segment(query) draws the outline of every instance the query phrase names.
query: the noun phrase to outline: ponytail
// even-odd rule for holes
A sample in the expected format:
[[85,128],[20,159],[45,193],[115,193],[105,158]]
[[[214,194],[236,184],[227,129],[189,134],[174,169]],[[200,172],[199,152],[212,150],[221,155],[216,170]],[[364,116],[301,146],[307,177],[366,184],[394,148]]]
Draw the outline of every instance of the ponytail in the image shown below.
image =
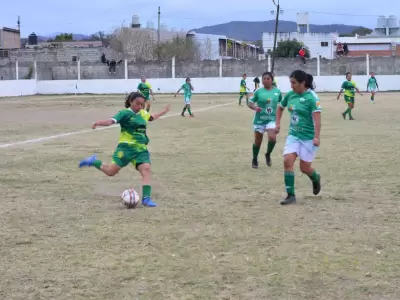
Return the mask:
[[315,85],[313,77],[311,74],[307,74],[307,76],[305,82],[305,87],[309,89],[313,90],[315,89]]

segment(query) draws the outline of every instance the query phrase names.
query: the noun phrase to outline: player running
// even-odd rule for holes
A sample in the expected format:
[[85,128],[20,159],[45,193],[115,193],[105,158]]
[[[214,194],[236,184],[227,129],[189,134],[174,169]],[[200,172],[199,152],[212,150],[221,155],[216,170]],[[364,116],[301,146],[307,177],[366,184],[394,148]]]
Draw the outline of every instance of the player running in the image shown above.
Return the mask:
[[374,102],[374,98],[376,93],[379,89],[378,83],[375,77],[375,75],[372,71],[371,76],[368,80],[367,87],[367,92],[370,92],[371,94],[371,98],[370,98],[372,103],[376,103]]
[[145,76],[142,76],[141,79],[141,84],[140,82],[137,88],[137,91],[143,94],[145,99],[145,105],[144,105],[147,112],[151,111],[150,110],[151,105],[150,100],[150,94],[154,101],[155,99],[151,86],[147,81],[147,80]]
[[188,110],[190,117],[194,117],[194,116],[191,111],[191,103],[192,91],[194,91],[194,89],[191,83],[191,79],[190,78],[186,78],[185,82],[177,92],[176,91],[175,97],[177,97],[177,95],[182,89],[184,92],[184,97],[185,105],[181,114],[182,117],[184,117],[185,111]]
[[283,153],[284,161],[284,180],[287,193],[287,197],[279,203],[283,205],[291,204],[296,202],[294,164],[297,158],[300,157],[300,170],[310,178],[312,182],[314,195],[318,195],[321,189],[321,176],[312,167],[312,162],[315,158],[316,152],[320,144],[321,116],[321,111],[320,102],[315,93],[311,93],[309,89],[313,90],[314,86],[313,81],[313,77],[301,70],[296,70],[291,74],[290,79],[292,89],[283,99],[279,104],[276,116],[276,132],[279,133],[283,110],[287,107],[290,114],[290,123],[289,134],[286,140]]
[[151,194],[151,165],[150,154],[147,147],[149,140],[146,131],[148,121],[154,121],[167,113],[170,109],[169,105],[160,113],[150,115],[150,113],[142,109],[145,102],[145,98],[141,93],[133,92],[125,100],[125,109],[120,111],[113,117],[109,119],[97,121],[92,125],[92,129],[96,129],[99,126],[109,126],[117,123],[120,124],[121,130],[119,142],[113,155],[112,164],[105,164],[93,155],[81,161],[79,165],[80,169],[85,166],[89,167],[93,166],[108,176],[115,176],[119,171],[131,162],[139,172],[142,178],[142,205],[150,207],[154,207],[158,205],[152,201]]
[[247,75],[245,74],[244,73],[241,81],[240,84],[240,91],[239,102],[239,106],[242,106],[241,102],[243,97],[246,96],[246,104],[248,104],[249,96],[247,91],[251,90],[247,87],[246,81]]
[[355,91],[357,91],[362,97],[363,95],[359,90],[356,85],[356,84],[352,79],[352,75],[349,71],[346,74],[346,79],[347,80],[342,83],[341,89],[337,97],[338,101],[344,89],[344,97],[346,104],[347,102],[348,107],[346,111],[342,113],[343,119],[347,119],[346,118],[347,113],[349,116],[349,120],[354,120],[353,116],[352,115],[352,109],[354,109],[355,101]]
[[271,72],[265,72],[262,76],[262,81],[263,87],[256,90],[248,105],[248,107],[255,111],[253,123],[254,131],[254,137],[252,167],[256,169],[258,166],[258,156],[263,139],[264,133],[267,132],[268,136],[268,142],[267,151],[265,155],[267,167],[272,165],[270,156],[276,144],[275,117],[278,104],[282,99],[281,91],[273,86],[274,77]]

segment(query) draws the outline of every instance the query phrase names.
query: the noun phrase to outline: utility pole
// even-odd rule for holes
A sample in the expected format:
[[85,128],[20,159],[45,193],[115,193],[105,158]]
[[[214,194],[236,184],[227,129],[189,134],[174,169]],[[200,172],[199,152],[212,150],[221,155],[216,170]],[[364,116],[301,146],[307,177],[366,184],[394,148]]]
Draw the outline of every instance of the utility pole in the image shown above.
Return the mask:
[[[272,59],[271,72],[274,72],[275,60],[276,53],[277,39],[278,30],[279,22],[279,15],[284,12],[280,10],[280,0],[277,0],[277,5],[275,1],[276,0],[272,0],[274,4],[276,7],[276,18],[275,27],[274,44],[273,48]],[[274,11],[271,11],[271,14],[274,14]]]
[[161,14],[160,5],[158,8],[158,23],[157,38],[158,58],[159,61],[160,59],[160,33],[161,27],[160,29],[161,23]]

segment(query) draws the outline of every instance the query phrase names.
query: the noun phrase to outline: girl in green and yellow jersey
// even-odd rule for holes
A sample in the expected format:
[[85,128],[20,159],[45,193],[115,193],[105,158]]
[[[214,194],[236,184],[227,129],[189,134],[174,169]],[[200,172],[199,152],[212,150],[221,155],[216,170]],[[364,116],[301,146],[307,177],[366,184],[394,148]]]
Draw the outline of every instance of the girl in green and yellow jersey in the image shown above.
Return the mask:
[[362,94],[357,87],[355,82],[352,79],[352,75],[349,71],[346,74],[346,79],[347,80],[342,83],[341,89],[337,97],[338,101],[344,89],[344,97],[346,104],[347,102],[348,107],[345,112],[342,113],[343,118],[346,119],[346,115],[348,114],[349,116],[349,120],[354,120],[353,116],[352,115],[352,109],[354,109],[355,101],[355,91],[357,91],[362,97]]
[[147,112],[151,111],[150,110],[151,105],[150,100],[151,100],[150,95],[152,96],[153,100],[155,100],[151,85],[147,82],[147,80],[145,76],[142,76],[141,81],[138,86],[137,89],[138,92],[142,93],[145,99],[145,105],[144,105]]
[[282,96],[280,90],[274,87],[273,84],[274,78],[271,72],[265,72],[262,76],[262,81],[263,87],[256,90],[248,105],[249,108],[255,111],[253,122],[254,137],[252,167],[254,168],[258,168],[258,156],[263,139],[264,133],[268,133],[268,142],[267,151],[265,155],[267,166],[271,166],[271,158],[270,156],[276,144],[275,119],[278,103],[282,100]]
[[239,106],[241,106],[241,102],[243,97],[246,96],[246,104],[248,104],[249,96],[248,97],[248,92],[249,88],[248,88],[246,83],[247,75],[245,74],[243,74],[242,80],[240,82],[240,91],[239,102]]

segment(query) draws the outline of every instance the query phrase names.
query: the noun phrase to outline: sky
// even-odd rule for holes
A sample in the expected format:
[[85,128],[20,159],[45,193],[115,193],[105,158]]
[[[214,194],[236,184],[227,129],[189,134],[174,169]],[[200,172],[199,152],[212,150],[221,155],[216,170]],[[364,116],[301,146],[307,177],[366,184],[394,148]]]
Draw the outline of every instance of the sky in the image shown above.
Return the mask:
[[[130,25],[133,15],[139,15],[142,24],[152,21],[157,25],[157,14],[158,6],[161,6],[161,22],[169,28],[185,29],[186,30],[233,21],[263,21],[272,19],[271,10],[276,9],[271,0],[253,1],[248,2],[241,0],[148,0],[33,0],[14,0],[12,1],[2,1],[0,12],[0,27],[16,27],[18,14],[21,18],[21,26],[22,36],[26,37],[33,32],[39,35],[47,35],[57,32],[67,32],[89,34],[99,31],[110,32],[123,24]],[[336,0],[332,1],[310,0],[305,1],[293,0],[280,0],[280,4],[283,10],[282,20],[295,21],[297,12],[309,12],[310,24],[327,24],[338,23],[350,25],[359,25],[372,28],[376,25],[376,20],[379,15],[388,16],[396,11],[400,19],[400,1],[381,0],[370,5],[366,3],[373,0]]]

